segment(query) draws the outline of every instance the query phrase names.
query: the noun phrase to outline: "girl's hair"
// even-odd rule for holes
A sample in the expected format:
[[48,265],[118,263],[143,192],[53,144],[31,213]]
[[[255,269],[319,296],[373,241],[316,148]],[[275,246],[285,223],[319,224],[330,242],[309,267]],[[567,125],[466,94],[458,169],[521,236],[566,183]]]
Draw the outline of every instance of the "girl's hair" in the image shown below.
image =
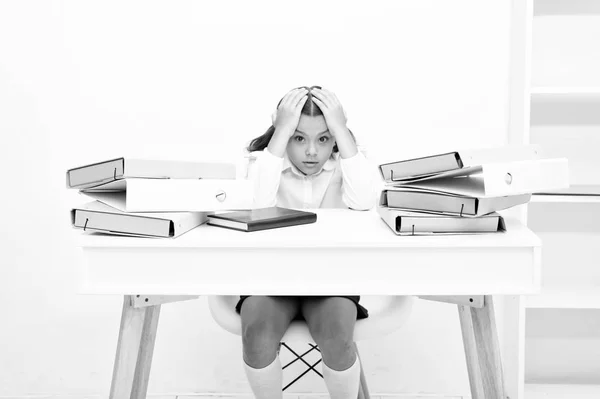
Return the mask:
[[[259,151],[263,151],[268,145],[275,131],[275,127],[272,124],[265,133],[251,141],[247,148],[247,152]],[[312,101],[312,96],[311,89],[316,88],[321,89],[321,86],[311,86],[310,88],[306,86],[301,86],[308,90],[308,98],[301,111],[301,115],[314,116],[324,115],[317,104]],[[339,151],[336,143],[333,148],[332,153],[336,153]],[[354,134],[350,131],[352,138],[355,139]],[[282,98],[277,105],[277,109],[282,101]]]

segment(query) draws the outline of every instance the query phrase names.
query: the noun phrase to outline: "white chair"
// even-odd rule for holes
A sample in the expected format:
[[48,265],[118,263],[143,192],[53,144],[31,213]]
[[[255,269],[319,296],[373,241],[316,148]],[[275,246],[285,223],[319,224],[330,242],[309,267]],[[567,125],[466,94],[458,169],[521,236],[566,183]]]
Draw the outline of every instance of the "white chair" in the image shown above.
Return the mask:
[[[354,332],[355,348],[358,356],[358,349],[356,342],[367,339],[378,338],[391,333],[401,327],[409,317],[414,300],[413,296],[362,296],[360,303],[369,310],[369,318],[357,320]],[[285,390],[310,370],[322,376],[314,367],[323,359],[312,365],[309,364],[301,357],[314,349],[319,350],[311,336],[307,324],[302,320],[293,320],[283,337],[279,347],[284,346],[296,356],[295,360],[282,367],[286,367],[297,360],[303,361],[310,369],[282,389]],[[241,336],[241,316],[235,312],[235,306],[240,296],[209,296],[208,300],[211,313],[215,321],[224,329],[235,335]],[[361,362],[361,369],[359,399],[369,399],[370,398]],[[299,355],[289,347],[288,343],[309,344],[312,348],[307,352]],[[360,356],[357,357],[360,363]]]

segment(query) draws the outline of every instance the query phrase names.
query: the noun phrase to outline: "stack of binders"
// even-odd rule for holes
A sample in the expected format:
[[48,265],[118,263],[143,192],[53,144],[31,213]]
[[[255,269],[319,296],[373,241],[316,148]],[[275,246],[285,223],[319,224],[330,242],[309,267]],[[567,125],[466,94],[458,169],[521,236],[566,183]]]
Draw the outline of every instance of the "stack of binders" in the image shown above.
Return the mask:
[[547,190],[561,189],[569,186],[568,175],[568,163],[566,158],[543,158],[540,146],[528,145],[452,152],[382,164],[378,168],[385,183],[379,199],[378,213],[396,235],[473,234],[503,232],[506,228],[503,218],[498,212],[530,201],[532,193]]
[[191,162],[117,158],[106,161],[69,169],[66,174],[68,188],[77,190],[94,201],[82,205],[71,210],[71,222],[73,227],[88,231],[145,237],[174,238],[206,222],[208,214],[215,211],[247,209],[252,207],[253,187],[250,181],[236,179],[236,165],[228,163]]

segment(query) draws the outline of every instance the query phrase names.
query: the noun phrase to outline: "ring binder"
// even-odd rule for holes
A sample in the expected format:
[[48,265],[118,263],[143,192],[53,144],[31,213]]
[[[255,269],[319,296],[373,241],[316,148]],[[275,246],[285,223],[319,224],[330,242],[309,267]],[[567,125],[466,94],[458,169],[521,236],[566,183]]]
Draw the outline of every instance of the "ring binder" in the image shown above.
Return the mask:
[[84,232],[86,229],[86,228],[89,218],[86,218],[86,221],[84,225],[83,230]]
[[216,199],[220,202],[224,202],[226,198],[226,192],[222,190],[219,190],[216,195]]
[[461,206],[461,208],[459,216],[462,217],[462,215],[464,207],[464,202]]
[[415,226],[413,223],[412,228],[412,234],[414,237],[414,230]]

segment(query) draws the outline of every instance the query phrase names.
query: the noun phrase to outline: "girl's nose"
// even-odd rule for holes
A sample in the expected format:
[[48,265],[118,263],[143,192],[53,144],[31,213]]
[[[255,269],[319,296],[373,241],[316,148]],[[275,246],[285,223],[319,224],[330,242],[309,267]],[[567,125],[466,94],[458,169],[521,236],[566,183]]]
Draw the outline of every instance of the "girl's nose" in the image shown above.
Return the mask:
[[316,147],[313,145],[309,145],[306,150],[306,155],[309,156],[315,155],[317,154]]

